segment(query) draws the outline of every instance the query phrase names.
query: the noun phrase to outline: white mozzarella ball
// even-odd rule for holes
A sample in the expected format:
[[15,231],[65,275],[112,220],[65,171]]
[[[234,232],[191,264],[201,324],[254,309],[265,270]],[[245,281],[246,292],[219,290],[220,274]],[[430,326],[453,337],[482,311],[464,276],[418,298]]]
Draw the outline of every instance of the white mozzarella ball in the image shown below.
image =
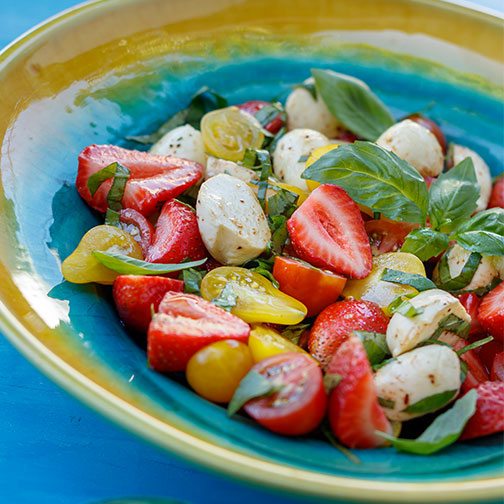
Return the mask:
[[444,158],[441,146],[433,133],[426,128],[413,121],[407,119],[395,124],[385,131],[377,140],[376,144],[394,153],[400,158],[406,161],[410,164],[423,176],[429,176],[434,177],[438,175],[442,172],[444,163]]
[[491,260],[496,271],[498,275],[501,280],[504,280],[504,256],[491,256]]
[[479,184],[480,195],[477,201],[477,205],[476,212],[486,209],[492,192],[492,179],[489,167],[481,157],[474,151],[466,147],[459,145],[453,145],[453,162],[455,166],[468,157],[472,159],[478,184]]
[[439,327],[440,322],[448,316],[452,315],[470,324],[470,317],[458,299],[447,292],[439,289],[431,289],[422,292],[408,301],[419,313],[413,316],[406,316],[398,312],[394,313],[387,328],[386,335],[387,344],[394,357],[409,351],[431,337]]
[[199,230],[206,248],[215,259],[225,265],[239,265],[260,255],[265,249],[271,237],[271,233],[264,213],[255,194],[246,182],[226,174],[219,174],[209,179],[202,184],[198,195],[196,209]]
[[416,412],[407,410],[417,403],[432,396],[453,391],[453,395],[448,401],[454,400],[461,386],[460,369],[460,362],[456,353],[450,347],[434,344],[415,349],[400,356],[378,369],[374,377],[374,381],[378,395],[383,405],[385,414],[390,420],[404,421],[427,414],[432,411]]
[[178,127],[168,132],[157,142],[151,147],[150,152],[154,154],[168,155],[197,162],[205,166],[206,162],[206,157],[201,132],[197,130],[190,125],[186,124]]
[[258,179],[257,173],[253,170],[240,165],[232,161],[216,158],[209,155],[207,161],[204,179],[206,180],[219,174],[223,173],[247,182]]
[[306,182],[301,176],[305,169],[306,160],[315,149],[331,144],[331,141],[324,135],[316,131],[309,129],[295,129],[285,134],[279,141],[275,149],[273,156],[273,168],[276,176],[286,183],[307,191],[308,189]]

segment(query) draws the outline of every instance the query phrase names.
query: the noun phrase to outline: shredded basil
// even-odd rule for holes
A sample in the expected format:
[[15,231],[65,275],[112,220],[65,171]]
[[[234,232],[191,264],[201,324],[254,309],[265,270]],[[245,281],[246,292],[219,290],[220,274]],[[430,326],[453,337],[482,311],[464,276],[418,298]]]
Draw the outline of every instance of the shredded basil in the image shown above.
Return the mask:
[[200,270],[194,268],[190,268],[182,271],[180,275],[181,278],[184,282],[184,292],[188,293],[192,293],[200,295],[200,288],[202,280],[206,273],[206,271]]
[[281,336],[287,339],[293,343],[299,346],[300,337],[306,330],[310,328],[310,323],[300,323],[300,324],[288,326],[281,332]]
[[429,279],[421,275],[417,274],[407,273],[402,271],[385,268],[381,276],[381,280],[399,284],[404,285],[408,285],[412,287],[421,292],[422,291],[433,289],[436,289],[436,284]]
[[354,331],[354,334],[361,340],[366,351],[369,362],[373,366],[383,362],[387,357],[391,355],[390,351],[386,342],[386,335],[381,333],[364,331]]
[[430,413],[436,411],[440,409],[450,402],[455,396],[458,392],[458,389],[454,390],[446,391],[440,393],[429,396],[415,403],[411,404],[406,408],[403,411],[407,413],[414,414],[425,414]]
[[378,402],[380,405],[381,406],[388,409],[394,409],[395,407],[395,401],[389,399],[381,398],[383,397],[378,397]]
[[434,340],[438,338],[442,333],[446,331],[451,332],[465,339],[469,333],[471,323],[459,318],[452,313],[445,317],[439,322],[438,327],[431,337]]
[[488,336],[488,337],[478,340],[472,343],[461,348],[461,349],[456,352],[458,356],[460,356],[469,351],[474,350],[474,349],[482,346],[494,340],[493,336]]
[[481,255],[475,252],[471,253],[463,267],[460,273],[457,277],[452,278],[450,274],[450,270],[448,261],[450,253],[454,250],[451,248],[442,256],[439,262],[436,273],[433,278],[438,288],[442,289],[449,292],[456,292],[464,289],[471,282],[474,275],[481,262]]

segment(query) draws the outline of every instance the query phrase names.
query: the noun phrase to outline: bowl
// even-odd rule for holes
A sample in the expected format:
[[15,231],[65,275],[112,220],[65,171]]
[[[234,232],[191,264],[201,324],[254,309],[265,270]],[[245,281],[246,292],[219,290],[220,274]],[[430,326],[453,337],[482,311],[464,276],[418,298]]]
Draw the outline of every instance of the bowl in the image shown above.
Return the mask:
[[179,378],[165,377],[148,369],[142,344],[128,335],[117,319],[108,289],[95,285],[72,285],[61,280],[60,263],[75,247],[85,231],[100,221],[78,196],[74,186],[77,153],[90,143],[113,143],[136,148],[126,137],[155,130],[169,115],[184,107],[192,94],[204,84],[216,89],[233,103],[284,95],[294,83],[304,80],[312,67],[332,68],[364,79],[399,118],[411,112],[426,111],[441,124],[449,139],[479,151],[496,175],[502,168],[503,108],[501,82],[503,54],[501,19],[450,2],[390,0],[352,2],[317,0],[113,0],[91,2],[67,11],[37,27],[6,48],[0,55],[0,145],[0,330],[39,368],[64,388],[113,421],[165,449],[224,474],[260,484],[314,497],[384,501],[437,502],[492,499],[503,495],[502,437],[494,436],[458,444],[430,458],[397,453],[390,448],[355,452],[357,462],[319,438],[286,439],[268,433],[244,417],[229,419],[222,408],[197,397]]

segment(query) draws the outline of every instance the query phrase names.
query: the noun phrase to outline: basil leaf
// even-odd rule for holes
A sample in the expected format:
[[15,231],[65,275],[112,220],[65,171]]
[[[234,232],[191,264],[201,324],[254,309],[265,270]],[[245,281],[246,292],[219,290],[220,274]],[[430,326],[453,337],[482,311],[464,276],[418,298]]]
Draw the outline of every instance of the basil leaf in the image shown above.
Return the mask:
[[354,201],[368,207],[375,212],[380,212],[388,219],[425,224],[428,205],[428,194],[427,187],[423,178],[418,171],[393,153],[369,142],[356,141],[352,144],[341,146],[328,152],[306,169],[302,174],[302,178],[316,181],[322,183],[330,183],[342,187]]
[[455,442],[460,436],[467,422],[474,414],[476,410],[477,393],[475,389],[472,389],[460,399],[456,401],[453,407],[437,417],[429,427],[416,439],[402,439],[377,431],[376,434],[390,441],[397,450],[420,455],[429,455],[439,451]]
[[256,258],[247,262],[242,266],[263,276],[272,282],[275,288],[279,289],[279,284],[272,274],[272,271],[274,263],[274,258],[264,259],[260,258]]
[[266,378],[261,374],[256,371],[251,370],[241,381],[232,398],[228,405],[227,414],[231,416],[241,409],[249,400],[256,398],[268,396],[280,391],[283,387],[283,385],[276,384]]
[[439,322],[438,327],[431,337],[430,339],[435,340],[445,331],[451,332],[465,339],[468,335],[470,330],[471,324],[459,318],[455,315],[451,313],[445,317]]
[[279,117],[284,123],[286,120],[286,114],[281,104],[279,103],[272,104],[266,105],[257,111],[254,116],[263,128],[267,127],[272,121]]
[[283,215],[276,216],[268,216],[268,222],[271,232],[271,239],[267,247],[267,252],[271,254],[278,255],[281,253],[282,249],[288,238],[288,233],[286,225],[288,219]]
[[298,346],[301,335],[311,326],[307,323],[299,323],[301,324],[293,325],[289,326],[281,332],[281,336],[285,338]]
[[395,401],[387,399],[380,397],[378,397],[378,402],[382,407],[390,409],[394,409],[395,407]]
[[120,163],[114,162],[96,172],[89,177],[87,181],[87,185],[92,197],[94,195],[101,185],[105,181],[115,176],[117,168]]
[[[257,183],[258,187],[257,197],[261,206],[264,211],[265,205],[265,201],[268,187],[269,187],[268,181],[273,173],[270,153],[266,150],[255,150],[255,160],[254,164],[251,168],[260,172],[259,182]],[[252,154],[246,152],[244,157],[248,163],[252,158]]]
[[380,363],[385,360],[385,358],[391,355],[391,354],[386,342],[386,335],[381,333],[364,331],[356,331],[352,332],[361,340],[366,351],[369,362],[373,366]]
[[315,83],[309,82],[305,82],[307,83],[302,83],[294,85],[294,89],[298,88],[303,89],[310,93],[314,100],[317,100],[317,95],[318,97],[317,91],[317,87],[316,89]]
[[471,253],[458,276],[453,278],[451,276],[448,261],[449,255],[452,249],[450,249],[442,256],[434,275],[433,278],[438,287],[449,292],[456,292],[469,285],[481,261],[481,255],[475,252]]
[[270,154],[273,154],[278,143],[280,139],[284,136],[287,131],[287,130],[286,126],[282,126],[280,129],[273,137],[269,136],[265,136],[265,139],[262,148],[267,149]]
[[463,161],[448,171],[440,174],[433,182],[430,188],[429,216],[432,227],[443,232],[449,232],[454,230],[471,216],[477,206],[477,201],[479,197],[479,187],[471,158],[465,158]]
[[343,377],[341,375],[334,373],[326,373],[323,378],[323,383],[326,394],[329,394],[341,381]]
[[252,169],[255,167],[257,156],[257,152],[255,149],[247,148],[245,151],[244,156],[240,164],[245,167],[248,168]]
[[200,288],[201,282],[207,271],[203,271],[192,268],[181,271],[181,278],[184,282],[184,292],[188,293],[192,293],[200,295]]
[[392,357],[372,366],[373,371],[375,371],[375,372],[386,365],[396,360],[396,358]]
[[407,236],[401,248],[401,251],[416,255],[421,261],[426,261],[432,257],[436,256],[445,250],[449,244],[449,237],[445,234],[434,230],[430,228],[413,229]]
[[108,208],[118,213],[122,208],[122,204],[121,204],[126,184],[130,176],[130,171],[119,163],[114,163],[116,164],[116,168],[112,184],[107,196],[107,200]]
[[299,195],[287,190],[283,189],[279,189],[274,195],[268,198],[268,215],[272,216],[279,215],[284,215],[289,218],[296,209],[296,204],[299,198]]
[[107,208],[105,216],[105,224],[117,227],[119,227],[120,223],[120,212],[115,211],[109,208]]
[[488,336],[488,337],[478,340],[470,344],[463,347],[457,351],[456,352],[458,356],[460,356],[469,351],[474,350],[474,349],[482,346],[494,340],[493,336]]
[[421,275],[417,274],[407,273],[402,271],[391,269],[385,268],[382,274],[380,279],[386,281],[403,285],[408,285],[416,289],[421,292],[422,291],[433,289],[437,289],[436,284],[429,279]]
[[402,297],[397,297],[393,302],[388,305],[388,309],[389,313],[393,314],[398,313],[408,318],[412,318],[424,312],[424,308],[417,308],[406,299]]
[[214,305],[224,309],[229,312],[230,312],[232,308],[236,306],[238,297],[233,288],[232,284],[228,283],[224,287],[217,297],[211,300]]
[[199,266],[205,263],[206,258],[201,260],[176,264],[168,264],[152,263],[130,257],[129,256],[113,252],[96,251],[92,254],[98,261],[106,267],[121,274],[130,275],[160,275],[178,271]]
[[403,411],[407,413],[418,414],[425,414],[433,412],[438,410],[450,402],[453,397],[458,393],[458,389],[454,390],[446,391],[440,393],[429,396],[415,403],[411,404],[406,408]]
[[387,129],[395,123],[394,118],[380,99],[371,91],[353,80],[329,70],[313,69],[312,74],[315,80],[317,91],[325,103],[332,115],[348,129],[361,138],[374,141]]
[[486,255],[504,255],[504,209],[498,208],[493,208],[477,213],[468,221],[457,229],[455,236],[456,241],[464,248],[470,251],[480,253]]

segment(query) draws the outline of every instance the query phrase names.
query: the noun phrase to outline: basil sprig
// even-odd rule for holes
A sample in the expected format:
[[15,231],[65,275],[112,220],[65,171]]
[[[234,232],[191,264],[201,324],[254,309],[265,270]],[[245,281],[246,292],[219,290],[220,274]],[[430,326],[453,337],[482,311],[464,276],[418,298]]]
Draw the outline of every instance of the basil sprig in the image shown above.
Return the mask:
[[392,436],[382,432],[377,431],[376,434],[390,441],[395,448],[400,451],[421,455],[429,455],[439,451],[454,443],[460,436],[467,422],[474,414],[476,410],[477,393],[474,388],[453,404],[453,407],[437,417],[427,429],[416,439],[404,439]]
[[404,285],[408,285],[413,287],[419,291],[423,291],[433,289],[437,289],[436,284],[429,279],[421,275],[417,274],[407,273],[402,271],[391,269],[385,268],[382,273],[381,280]]
[[447,234],[426,227],[412,230],[407,236],[401,248],[401,251],[416,255],[421,261],[426,261],[432,257],[437,256],[447,248],[449,244],[449,238]]
[[349,130],[358,136],[367,140],[374,141],[387,129],[395,123],[394,118],[380,99],[370,90],[354,80],[330,70],[313,69],[312,74],[315,80],[317,92],[325,103],[330,112]]

